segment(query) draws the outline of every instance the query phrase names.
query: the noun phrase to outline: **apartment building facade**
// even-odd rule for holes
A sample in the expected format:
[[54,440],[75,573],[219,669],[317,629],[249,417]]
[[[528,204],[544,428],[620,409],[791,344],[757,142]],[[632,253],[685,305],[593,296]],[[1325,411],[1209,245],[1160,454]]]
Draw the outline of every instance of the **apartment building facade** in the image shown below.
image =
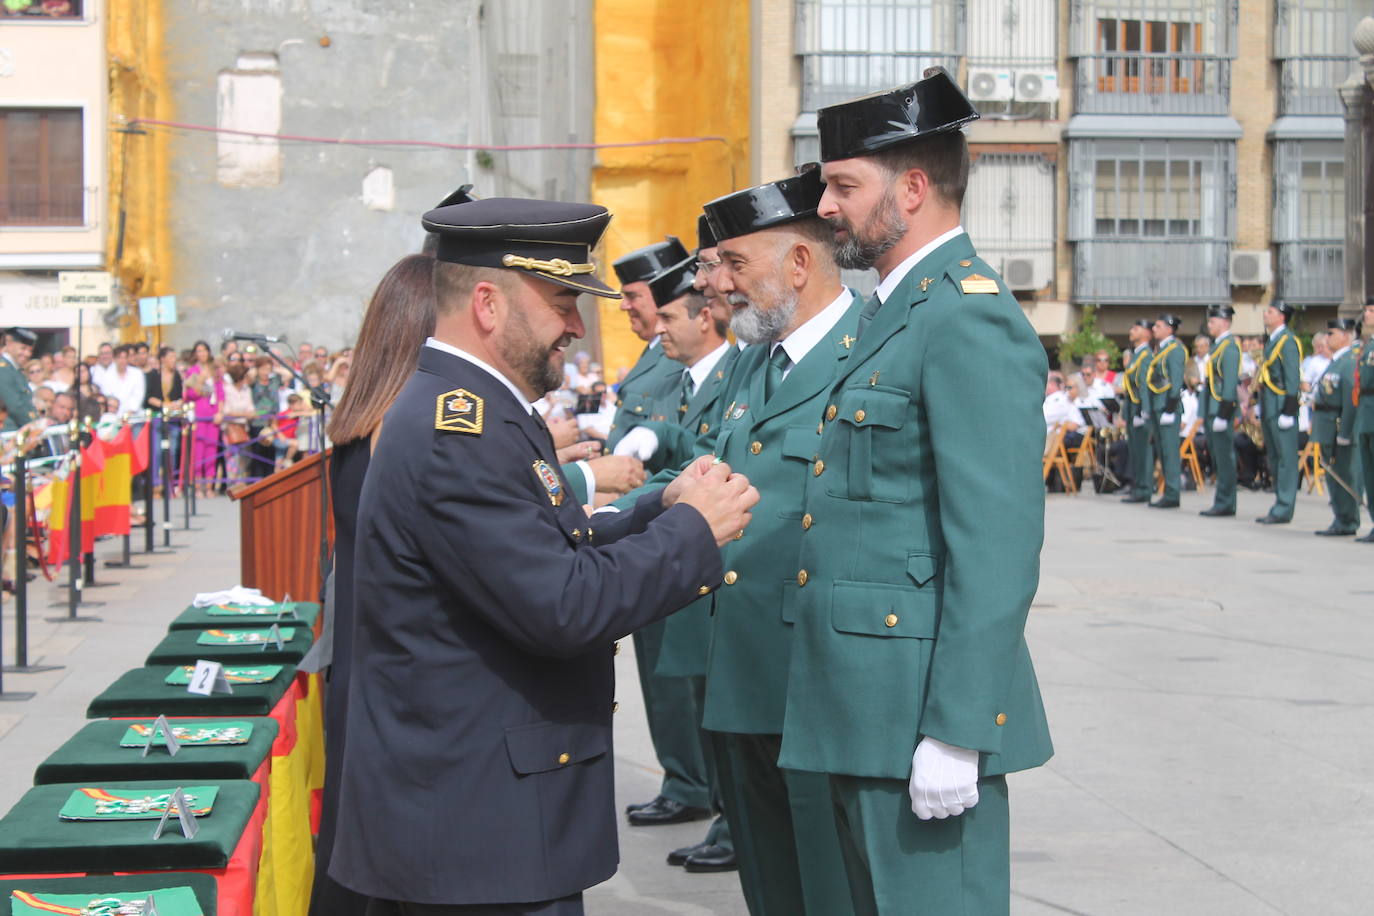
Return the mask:
[[962,221],[982,254],[1001,273],[1047,341],[1073,328],[1084,305],[1098,306],[1099,327],[1121,337],[1132,320],[1167,309],[1184,315],[1186,331],[1199,330],[1207,304],[1234,303],[1242,331],[1258,332],[1262,307],[1276,300],[1298,305],[1311,328],[1333,315],[1343,296],[1345,196],[1342,104],[1336,90],[1355,68],[1352,28],[1369,11],[1351,0],[761,0],[754,66],[788,75],[759,83],[754,130],[785,140],[761,143],[754,164],[764,181],[816,156],[815,109],[832,102],[918,78],[927,66],[943,65],[960,81],[984,117],[968,129],[973,165]]

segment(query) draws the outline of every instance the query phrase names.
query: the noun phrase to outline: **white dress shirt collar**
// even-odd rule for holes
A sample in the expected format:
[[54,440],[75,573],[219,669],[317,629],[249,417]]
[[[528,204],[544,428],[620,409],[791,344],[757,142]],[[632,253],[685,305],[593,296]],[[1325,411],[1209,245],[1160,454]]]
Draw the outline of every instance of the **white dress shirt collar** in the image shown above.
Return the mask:
[[788,353],[789,363],[783,377],[804,358],[835,326],[853,301],[853,295],[848,288],[842,287],[839,295],[827,306],[770,349],[770,356],[776,346],[781,346]]
[[1333,353],[1330,358],[1330,362],[1333,362],[1338,359],[1346,353],[1351,350],[1351,346],[1348,345]]
[[702,358],[694,365],[684,370],[689,374],[692,381],[692,395],[696,393],[719,361],[723,357],[729,346],[728,341],[723,341],[716,349]]
[[956,226],[925,245],[902,261],[879,283],[875,293],[881,302],[885,302],[891,294],[916,264],[940,246],[964,232],[962,226]]
[[512,394],[527,412],[533,413],[532,405],[516,385],[496,369],[477,357],[463,350],[432,337],[429,337],[424,345],[467,361],[491,375],[505,385]]

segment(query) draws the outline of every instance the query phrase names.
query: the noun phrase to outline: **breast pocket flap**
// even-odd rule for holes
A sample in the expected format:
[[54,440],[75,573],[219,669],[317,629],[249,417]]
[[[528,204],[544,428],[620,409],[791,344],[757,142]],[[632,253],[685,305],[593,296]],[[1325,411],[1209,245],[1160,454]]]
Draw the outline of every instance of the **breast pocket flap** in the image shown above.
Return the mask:
[[784,431],[781,446],[782,454],[787,457],[810,461],[814,459],[818,453],[820,438],[813,427],[790,427]]
[[905,423],[911,400],[909,392],[894,388],[865,386],[844,391],[838,405],[836,420],[858,428],[874,426],[890,429],[900,429]]

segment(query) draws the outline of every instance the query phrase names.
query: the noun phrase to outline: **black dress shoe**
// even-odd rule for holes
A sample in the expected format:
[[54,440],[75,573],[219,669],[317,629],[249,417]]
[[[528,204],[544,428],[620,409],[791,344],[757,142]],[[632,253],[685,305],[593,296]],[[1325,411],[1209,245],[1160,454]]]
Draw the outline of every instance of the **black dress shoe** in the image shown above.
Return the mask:
[[656,805],[662,801],[667,800],[661,795],[647,802],[641,803],[630,804],[625,807],[626,814],[628,814],[634,811]]
[[1257,524],[1268,525],[1288,524],[1291,520],[1271,515],[1266,515],[1255,520]]
[[1326,529],[1313,532],[1318,536],[1351,536],[1357,533],[1357,529],[1341,527],[1333,524]]
[[1149,507],[1166,509],[1173,508],[1177,508],[1181,505],[1178,500],[1171,500],[1161,499],[1156,501],[1149,503]]
[[704,840],[698,844],[673,850],[667,856],[667,864],[674,866],[683,866],[690,857],[699,853],[717,848]]
[[689,806],[665,797],[660,796],[648,805],[630,812],[628,816],[628,823],[633,826],[653,826],[680,823],[704,819],[711,816],[711,812],[705,808]]
[[1374,528],[1369,533],[1361,537],[1357,537],[1354,541],[1365,543],[1374,543]]
[[1229,509],[1220,509],[1216,507],[1213,507],[1199,512],[1199,516],[1214,517],[1228,517],[1237,515],[1235,508]]
[[738,870],[737,860],[734,852],[716,845],[707,845],[700,851],[689,856],[684,863],[685,871],[697,873],[731,871]]
[[1126,503],[1145,503],[1149,501],[1148,497],[1136,496],[1132,495],[1121,499],[1121,502]]

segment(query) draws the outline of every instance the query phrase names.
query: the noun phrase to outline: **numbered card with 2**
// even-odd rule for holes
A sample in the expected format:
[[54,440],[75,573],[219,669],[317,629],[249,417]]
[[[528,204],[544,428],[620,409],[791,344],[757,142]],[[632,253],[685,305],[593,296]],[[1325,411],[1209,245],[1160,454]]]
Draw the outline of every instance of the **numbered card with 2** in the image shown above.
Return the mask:
[[[261,665],[259,666],[240,666],[220,667],[225,678],[229,684],[255,684],[268,683],[281,673],[282,665]],[[184,686],[191,685],[194,677],[201,665],[210,665],[219,663],[201,661],[195,666],[188,665],[175,667],[164,680],[168,686]]]

